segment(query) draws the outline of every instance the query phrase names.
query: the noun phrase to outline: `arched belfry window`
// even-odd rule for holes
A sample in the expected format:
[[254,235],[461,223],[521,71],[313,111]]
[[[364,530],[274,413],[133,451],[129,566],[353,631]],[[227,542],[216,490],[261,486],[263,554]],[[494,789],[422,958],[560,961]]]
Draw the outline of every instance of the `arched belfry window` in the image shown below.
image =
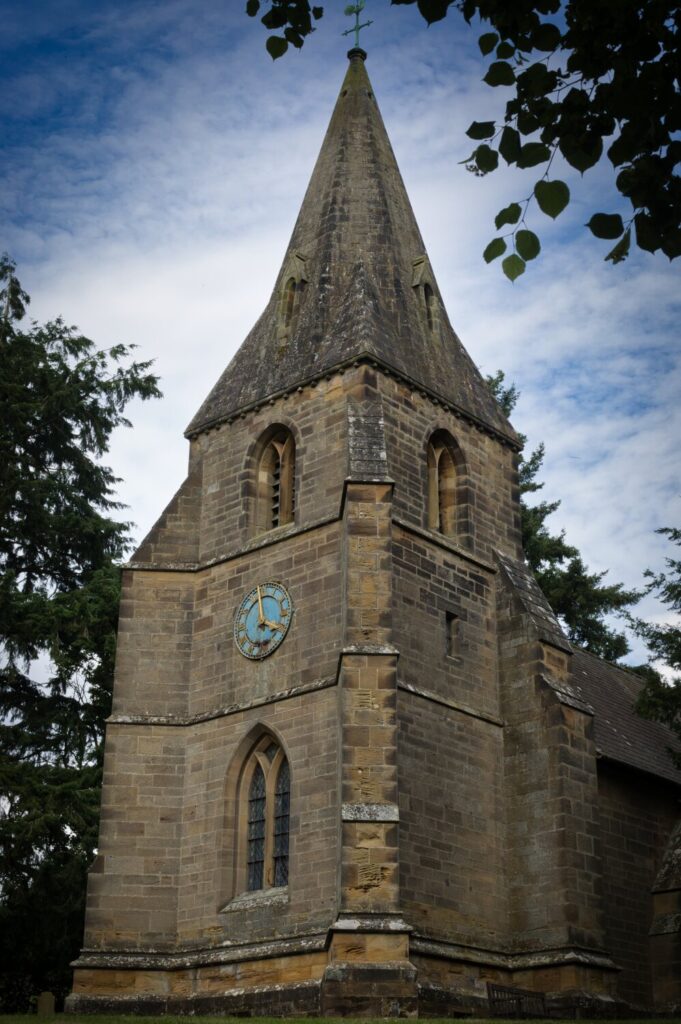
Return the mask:
[[238,884],[237,891],[255,891],[287,885],[289,872],[290,775],[288,762],[281,746],[267,733],[257,743],[244,763],[239,800],[242,826],[239,830]]
[[464,486],[465,464],[458,445],[446,430],[437,430],[431,436],[427,446],[427,468],[428,474],[427,517],[428,527],[450,537],[467,542],[469,529],[467,504],[465,498],[466,490]]
[[293,436],[286,427],[281,426],[269,430],[264,437],[260,450],[257,467],[257,510],[256,515],[258,532],[267,531],[294,521],[295,509],[295,444]]

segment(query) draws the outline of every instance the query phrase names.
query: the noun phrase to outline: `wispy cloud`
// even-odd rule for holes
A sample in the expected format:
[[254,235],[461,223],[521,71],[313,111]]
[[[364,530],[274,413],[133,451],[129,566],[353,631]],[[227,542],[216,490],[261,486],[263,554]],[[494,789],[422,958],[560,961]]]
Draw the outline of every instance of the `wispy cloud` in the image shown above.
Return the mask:
[[[22,280],[34,296],[32,314],[44,320],[59,312],[104,346],[122,340],[138,343],[141,357],[156,358],[166,397],[163,403],[133,409],[134,430],[117,434],[110,454],[139,536],[147,530],[183,476],[187,451],[181,432],[267,301],[344,72],[343,19],[333,10],[301,51],[273,64],[264,52],[264,30],[235,6],[211,1],[198,9],[187,1],[94,5],[72,1],[64,4],[30,3],[5,23],[4,147],[3,243],[19,259]],[[514,286],[480,259],[499,207],[528,194],[533,182],[525,174],[502,172],[478,180],[457,164],[471,151],[463,132],[471,120],[493,118],[504,98],[480,83],[483,70],[474,39],[455,13],[428,31],[412,8],[375,8],[368,68],[452,321],[483,373],[503,368],[523,392],[514,419],[532,445],[546,441],[545,497],[562,499],[554,528],[564,527],[593,570],[609,569],[612,579],[639,586],[644,567],[661,565],[665,544],[653,529],[680,521],[678,270],[660,258],[637,253],[620,269],[603,264],[604,247],[582,227],[610,185],[607,165],[583,179],[569,177],[575,201],[555,224],[535,210],[531,216],[546,251]]]

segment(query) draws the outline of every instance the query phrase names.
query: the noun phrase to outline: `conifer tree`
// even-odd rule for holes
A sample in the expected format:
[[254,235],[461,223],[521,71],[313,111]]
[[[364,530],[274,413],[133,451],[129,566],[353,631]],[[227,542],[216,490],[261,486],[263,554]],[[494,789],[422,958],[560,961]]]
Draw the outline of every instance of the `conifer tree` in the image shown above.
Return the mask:
[[[558,535],[551,532],[546,520],[561,505],[559,501],[530,504],[523,497],[540,491],[544,485],[536,480],[546,454],[543,442],[528,457],[520,459],[519,474],[520,480],[522,540],[526,559],[550,605],[561,620],[570,639],[593,653],[610,661],[616,661],[628,653],[629,647],[625,634],[608,624],[605,617],[612,614],[622,614],[642,596],[636,591],[626,590],[622,584],[605,584],[606,573],[590,573],[577,548],[567,543],[563,530]],[[513,410],[520,395],[514,385],[506,387],[504,373],[499,370],[496,375],[486,378],[490,388],[508,417]]]
[[63,997],[70,984],[69,960],[75,956],[81,943],[86,872],[96,845],[100,792],[103,728],[110,706],[119,592],[119,562],[127,548],[129,524],[116,518],[121,508],[112,498],[117,479],[103,461],[113,429],[128,424],[123,412],[130,399],[158,397],[157,379],[149,372],[150,363],[129,361],[130,349],[120,344],[104,352],[61,320],[22,327],[28,297],[17,280],[13,262],[5,255],[0,263],[0,1010],[26,1010],[31,996],[45,988]]
[[[663,663],[670,671],[670,678],[666,678],[652,665],[640,666],[637,670],[643,677],[645,682],[637,703],[637,709],[642,716],[665,723],[681,740],[681,626],[678,621],[681,610],[681,558],[667,557],[665,571],[658,573],[647,571],[647,592],[656,596],[669,609],[673,621],[662,623],[652,623],[637,619],[631,619],[633,628],[649,648],[653,661]],[[662,528],[658,532],[668,537],[671,542],[681,546],[681,528]],[[681,768],[681,753],[673,751],[672,756],[677,767]]]

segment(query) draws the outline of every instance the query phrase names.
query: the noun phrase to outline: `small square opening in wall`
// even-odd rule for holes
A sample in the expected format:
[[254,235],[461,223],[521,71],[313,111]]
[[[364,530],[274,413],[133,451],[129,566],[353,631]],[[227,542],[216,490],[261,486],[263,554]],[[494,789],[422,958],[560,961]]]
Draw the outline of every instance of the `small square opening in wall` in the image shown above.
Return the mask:
[[461,619],[455,614],[450,612],[446,612],[446,652],[447,656],[457,658],[461,656]]

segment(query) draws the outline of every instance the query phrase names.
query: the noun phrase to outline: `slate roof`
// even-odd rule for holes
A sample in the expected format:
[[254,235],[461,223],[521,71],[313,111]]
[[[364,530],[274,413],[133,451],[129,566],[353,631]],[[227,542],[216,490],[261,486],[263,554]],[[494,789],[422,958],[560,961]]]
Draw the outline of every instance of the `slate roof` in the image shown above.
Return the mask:
[[[365,53],[357,48],[349,52],[350,63],[268,306],[187,428],[189,436],[218,423],[237,412],[357,357],[376,359],[517,445],[516,435],[448,321],[403,182],[364,66]],[[303,268],[306,279],[291,336],[282,343],[281,328],[282,291],[292,266]],[[418,284],[426,281],[432,286],[436,304],[434,329],[429,328]]]
[[497,552],[497,558],[525,612],[530,616],[537,629],[539,637],[568,652],[572,650],[559,622],[537,582],[531,570],[525,562]]
[[604,660],[570,643],[527,563],[497,552],[498,561],[522,608],[531,620],[539,638],[567,652],[572,652],[569,683],[546,679],[565,702],[593,714],[596,748],[602,757],[642,770],[681,785],[681,771],[674,767],[667,748],[681,750],[681,745],[672,732],[661,724],[643,718],[634,711],[634,703],[643,684],[639,676]]
[[644,719],[635,712],[633,705],[643,683],[638,676],[575,647],[571,663],[571,686],[593,710],[596,747],[602,756],[647,772],[681,785],[681,772],[674,767],[666,748],[681,749],[681,745],[663,724]]

